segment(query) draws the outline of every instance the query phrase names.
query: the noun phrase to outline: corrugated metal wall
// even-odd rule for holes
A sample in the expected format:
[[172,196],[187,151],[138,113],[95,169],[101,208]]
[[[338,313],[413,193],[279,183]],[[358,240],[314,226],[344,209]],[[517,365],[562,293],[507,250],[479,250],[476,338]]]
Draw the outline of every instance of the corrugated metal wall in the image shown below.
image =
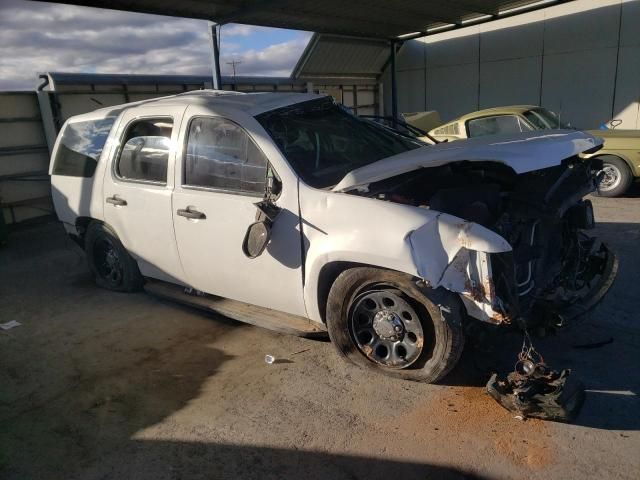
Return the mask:
[[49,180],[46,174],[49,161],[49,155],[36,94],[32,92],[0,92],[0,212],[4,217],[5,224],[14,223],[52,212]]
[[[398,57],[399,111],[439,110],[444,121],[481,108],[513,104],[540,104],[562,114],[562,118],[578,128],[595,128],[614,117],[624,120],[620,128],[640,128],[640,0],[578,0],[566,4],[452,32],[443,33],[405,43]],[[384,77],[386,94],[390,91],[387,71]],[[389,111],[390,101],[387,94],[384,107]]]

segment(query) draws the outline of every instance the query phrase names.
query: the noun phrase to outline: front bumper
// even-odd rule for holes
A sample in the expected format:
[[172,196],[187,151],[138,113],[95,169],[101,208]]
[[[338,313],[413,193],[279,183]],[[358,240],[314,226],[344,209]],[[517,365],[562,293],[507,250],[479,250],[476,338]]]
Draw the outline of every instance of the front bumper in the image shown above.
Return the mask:
[[603,243],[599,242],[597,246],[586,260],[587,264],[592,269],[593,275],[587,285],[577,291],[561,290],[562,294],[549,295],[530,301],[523,301],[523,294],[519,294],[513,271],[513,260],[511,252],[488,255],[490,268],[481,277],[486,287],[481,289],[481,294],[475,293],[475,289],[463,292],[461,297],[469,315],[487,323],[516,326],[520,328],[547,327],[560,327],[590,310],[600,302],[614,282],[618,268],[618,257]]

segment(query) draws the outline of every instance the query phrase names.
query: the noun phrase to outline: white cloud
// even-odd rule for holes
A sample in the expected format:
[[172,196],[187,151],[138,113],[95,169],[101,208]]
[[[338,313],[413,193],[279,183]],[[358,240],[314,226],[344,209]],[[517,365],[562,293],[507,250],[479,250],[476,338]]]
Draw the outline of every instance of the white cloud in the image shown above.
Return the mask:
[[240,36],[249,36],[254,34],[258,32],[262,28],[248,25],[235,24],[233,25],[222,26],[222,33],[225,37]]
[[[37,83],[37,73],[48,71],[104,73],[207,75],[211,73],[211,50],[208,22],[204,21],[139,14],[19,0],[0,0],[0,90],[32,90]],[[298,39],[273,45],[259,50],[243,50],[240,44],[233,41],[233,37],[239,38],[269,30],[262,27],[231,25],[223,28],[223,39],[221,65],[223,74],[230,74],[230,67],[225,63],[234,59],[242,62],[238,67],[238,75],[288,76],[310,36],[301,33]]]
[[307,38],[302,38],[296,40],[275,44],[261,50],[250,50],[234,54],[227,54],[223,53],[220,60],[221,64],[222,73],[226,75],[231,75],[231,66],[226,63],[233,60],[241,62],[237,67],[237,75],[285,76],[289,75],[293,67],[297,61],[308,40]]

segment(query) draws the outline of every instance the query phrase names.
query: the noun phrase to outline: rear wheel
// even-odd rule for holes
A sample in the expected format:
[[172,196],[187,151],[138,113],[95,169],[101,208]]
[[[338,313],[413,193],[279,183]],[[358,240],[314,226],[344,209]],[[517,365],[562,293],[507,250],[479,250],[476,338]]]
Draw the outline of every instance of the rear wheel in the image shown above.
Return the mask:
[[603,163],[603,171],[604,175],[598,186],[598,195],[606,197],[614,197],[622,195],[626,192],[633,182],[633,175],[626,162],[618,157],[607,155],[598,157]]
[[[462,353],[464,338],[460,324],[461,314],[458,299],[448,291],[418,288],[411,276],[402,273],[367,267],[346,270],[335,281],[330,291],[327,306],[327,328],[332,341],[339,352],[348,359],[359,366],[377,370],[389,375],[416,381],[434,382],[444,377],[454,366]],[[443,322],[440,305],[450,311],[448,320]]]
[[88,228],[85,238],[85,250],[90,269],[94,275],[97,284],[102,287],[111,290],[125,292],[130,292],[140,289],[143,284],[143,278],[140,273],[136,262],[129,254],[116,235],[108,226],[98,223],[91,223]]

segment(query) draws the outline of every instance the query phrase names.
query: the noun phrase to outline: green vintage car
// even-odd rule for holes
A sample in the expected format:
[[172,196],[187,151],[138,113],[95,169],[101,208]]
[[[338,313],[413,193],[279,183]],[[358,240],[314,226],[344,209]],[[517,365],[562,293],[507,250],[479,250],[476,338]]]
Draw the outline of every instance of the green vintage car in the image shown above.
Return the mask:
[[[450,141],[488,135],[509,134],[542,129],[565,129],[573,127],[562,122],[558,115],[546,108],[530,105],[517,105],[491,108],[470,113],[433,128],[433,116],[432,112],[422,112],[411,114],[404,114],[404,120],[410,125],[428,131],[428,135],[421,139],[429,143],[433,141]],[[584,157],[597,157],[603,161],[603,174],[599,187],[599,195],[613,197],[624,194],[636,178],[640,177],[640,130],[627,130],[605,129],[587,131],[605,140],[603,148],[596,153]]]

